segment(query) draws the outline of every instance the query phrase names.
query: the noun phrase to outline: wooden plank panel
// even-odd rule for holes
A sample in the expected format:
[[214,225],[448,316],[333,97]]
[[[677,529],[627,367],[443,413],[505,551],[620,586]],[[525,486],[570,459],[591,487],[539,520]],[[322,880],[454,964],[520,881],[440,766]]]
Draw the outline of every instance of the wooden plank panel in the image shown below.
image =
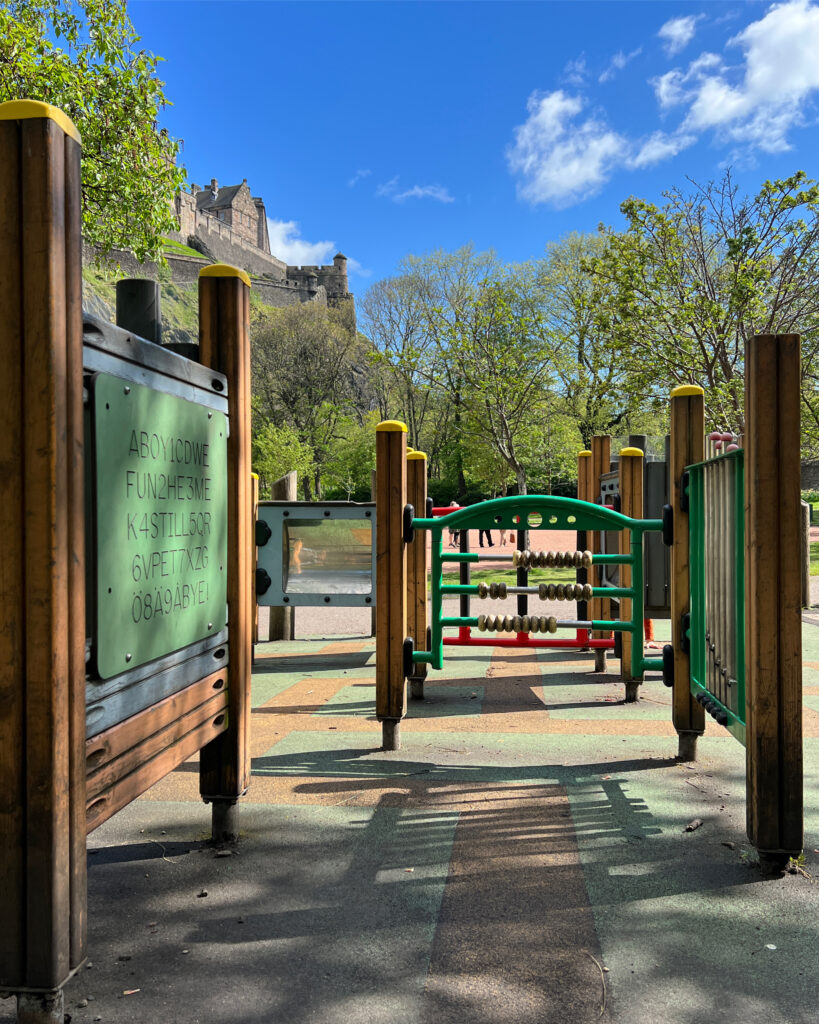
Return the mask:
[[700,388],[697,394],[687,394],[683,388],[678,394],[673,393],[670,402],[670,436],[669,494],[674,516],[674,533],[671,557],[671,595],[672,641],[674,652],[674,681],[672,697],[672,721],[678,734],[702,735],[705,727],[704,709],[690,696],[690,656],[683,651],[682,616],[690,610],[690,567],[689,514],[681,509],[682,476],[686,467],[704,460],[704,399]]
[[87,861],[85,831],[85,692],[86,578],[84,500],[84,451],[82,347],[82,265],[80,144],[67,135],[65,141],[66,304],[68,457],[67,461],[69,526],[69,696],[70,732],[69,736],[70,902],[70,965],[73,970],[85,958],[87,942]]
[[406,502],[406,429],[377,429],[376,438],[377,595],[376,606],[376,715],[379,720],[400,720],[405,712],[405,692],[402,648],[407,629],[406,592],[406,549],[402,537],[403,508]]
[[[413,638],[416,650],[426,649],[426,642],[428,618],[427,599],[427,531],[416,531],[415,538],[407,553],[407,635]],[[412,504],[418,517],[425,515],[427,492],[427,460],[420,452],[413,452],[407,458],[407,501]],[[427,663],[417,663],[413,669],[413,679],[423,679],[427,674]]]
[[66,401],[66,347],[64,134],[53,120],[22,121],[22,179],[26,187],[23,227],[24,489],[26,589],[26,729],[27,899],[26,978],[30,987],[52,988],[61,985],[69,971],[69,786],[69,585],[66,436],[69,422]]
[[800,434],[798,393],[800,380],[798,336],[766,336],[752,337],[746,348],[746,709],[747,828],[749,837],[762,854],[785,855],[798,853],[802,847],[802,714],[798,544],[799,514],[799,448]]
[[231,685],[229,689],[229,728],[203,750],[200,765],[200,792],[204,798],[235,800],[246,791],[250,776],[249,747],[250,683],[253,617],[251,576],[255,550],[252,524],[250,438],[249,288],[238,276],[200,277],[200,360],[227,376],[230,429],[228,444],[228,568],[227,591]]
[[[600,475],[610,472],[611,458],[611,438],[607,434],[592,437],[591,479],[589,483],[590,502],[596,502],[600,495]],[[591,618],[599,620],[611,619],[611,601],[606,598],[593,598],[591,604]],[[602,539],[599,531],[588,531],[589,549],[594,553],[600,553],[602,549]],[[592,585],[598,587],[602,585],[602,568],[594,565],[591,570]],[[592,636],[596,638],[611,638],[611,631],[593,631]]]
[[86,741],[84,767],[87,772],[95,771],[108,762],[118,757],[131,748],[219,694],[227,691],[228,678],[227,669],[224,668],[201,679]]
[[748,783],[747,802],[747,826],[749,838],[761,850],[776,850],[779,845],[778,795],[779,791],[779,691],[775,675],[779,661],[778,638],[778,597],[776,590],[780,557],[776,502],[778,439],[776,435],[777,413],[777,364],[775,339],[770,336],[757,336],[749,341],[746,350],[746,699],[747,706],[746,747]]
[[[178,743],[194,729],[208,721],[212,723],[211,737],[226,728],[225,717],[228,690],[223,689],[215,693],[210,689],[211,696],[204,704],[200,704],[156,731],[150,731],[155,723],[150,720],[149,713],[143,713],[133,719],[114,728],[112,734],[122,729],[133,738],[137,738],[137,742],[97,765],[91,754],[87,782],[87,806],[91,805],[96,797],[136,770],[142,765]],[[128,741],[124,736],[110,736],[112,748],[119,750]]]
[[23,492],[23,464],[21,438],[23,433],[22,371],[22,322],[21,229],[20,216],[21,194],[19,126],[15,121],[0,121],[0,244],[0,350],[3,356],[3,371],[0,375],[0,535],[4,540],[0,571],[0,690],[0,773],[4,782],[0,790],[0,885],[4,894],[0,906],[0,987],[9,986],[23,977],[25,891],[24,676],[25,614],[23,604],[24,574],[23,547],[24,523],[21,496]]
[[778,401],[779,481],[778,486],[780,522],[780,564],[778,625],[780,653],[778,676],[780,688],[780,774],[781,780],[780,813],[780,848],[789,853],[801,852],[803,844],[802,630],[799,563],[801,510],[800,406],[794,397],[801,392],[800,335],[783,335],[778,337]]
[[219,726],[209,719],[156,757],[142,763],[138,769],[120,780],[108,790],[95,798],[89,805],[87,811],[87,829],[89,833],[104,822],[112,815],[135,799],[198,751],[213,742],[211,738],[217,728],[225,728],[224,721]]
[[[619,490],[621,502],[621,513],[633,519],[643,519],[643,482],[644,460],[643,455],[623,454],[631,449],[625,449],[620,453],[619,472]],[[624,682],[633,680],[631,669],[631,662],[633,639],[630,633],[624,631],[621,635],[622,652],[621,663],[621,677]],[[619,550],[621,554],[629,554],[631,550],[631,531],[624,530],[619,533]],[[620,598],[620,620],[630,620],[632,613],[632,600],[628,598]],[[621,586],[632,586],[632,568],[626,564],[619,567]]]

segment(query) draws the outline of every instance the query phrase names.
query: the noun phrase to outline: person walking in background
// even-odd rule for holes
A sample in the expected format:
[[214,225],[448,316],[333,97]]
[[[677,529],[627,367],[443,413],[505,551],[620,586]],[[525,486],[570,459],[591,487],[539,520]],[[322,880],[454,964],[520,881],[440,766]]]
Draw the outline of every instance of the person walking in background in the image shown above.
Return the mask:
[[482,547],[484,546],[483,540],[485,535],[489,546],[494,546],[491,535],[491,531],[487,529],[485,530],[482,529],[478,531],[479,533],[479,546]]
[[[449,547],[457,547],[459,542],[459,531],[450,529],[449,533],[450,540]],[[453,499],[450,503],[450,508],[458,508],[458,502]]]

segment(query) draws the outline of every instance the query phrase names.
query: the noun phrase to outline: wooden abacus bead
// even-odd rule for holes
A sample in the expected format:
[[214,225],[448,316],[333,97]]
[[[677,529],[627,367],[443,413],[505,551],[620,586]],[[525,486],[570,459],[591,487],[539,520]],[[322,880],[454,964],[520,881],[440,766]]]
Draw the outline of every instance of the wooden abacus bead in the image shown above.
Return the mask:
[[478,583],[478,598],[484,599],[488,596],[489,592],[489,586],[484,582]]
[[539,632],[544,633],[548,632],[548,618],[545,616],[540,616],[538,624],[539,626]]
[[565,586],[562,584],[558,584],[556,587],[556,599],[561,601],[565,599]]
[[522,626],[522,617],[519,615],[515,615],[512,620],[512,630],[517,633],[521,632]]
[[586,550],[582,552],[581,561],[582,559],[582,566],[588,568],[592,566],[593,562],[592,552],[590,550]]
[[478,616],[478,627],[479,631],[486,631],[487,626],[486,622],[487,616],[483,614]]
[[556,586],[553,582],[548,585],[548,596],[547,594],[549,600],[554,600],[556,595]]
[[579,551],[575,551],[573,555],[572,561],[575,568],[581,567],[582,563],[582,553]]
[[555,633],[557,629],[557,622],[556,617],[552,616],[548,618],[548,632]]
[[546,567],[547,563],[547,557],[548,553],[542,550],[538,552],[537,565],[540,569]]
[[493,582],[488,585],[488,591],[490,599],[495,599],[497,596],[497,584]]
[[500,599],[506,599],[507,595],[507,585],[504,581],[498,584],[498,594]]
[[564,552],[556,552],[556,567],[562,567],[566,564],[565,559],[566,557]]
[[509,615],[502,617],[502,629],[507,632],[511,632],[513,628],[513,617]]
[[520,631],[527,633],[530,631],[530,624],[531,620],[529,615],[523,615],[521,618],[521,622]]
[[545,567],[551,567],[553,564],[553,558],[554,552],[550,551],[544,551],[544,559]]
[[512,555],[512,563],[515,568],[521,567],[521,558],[522,552],[518,550],[515,550]]
[[546,600],[548,591],[548,585],[544,583],[540,583],[538,586],[538,596],[540,600]]
[[566,584],[564,588],[564,596],[567,601],[575,600],[575,586],[572,584]]
[[583,599],[588,601],[592,599],[593,594],[593,590],[592,585],[587,583],[583,585]]

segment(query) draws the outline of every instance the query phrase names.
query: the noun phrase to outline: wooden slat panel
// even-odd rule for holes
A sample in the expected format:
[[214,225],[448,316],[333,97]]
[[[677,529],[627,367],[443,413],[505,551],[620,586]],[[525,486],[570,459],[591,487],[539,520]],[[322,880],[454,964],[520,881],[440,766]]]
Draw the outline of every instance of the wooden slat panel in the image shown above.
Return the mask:
[[250,779],[249,738],[251,656],[253,620],[252,579],[256,544],[252,530],[250,427],[249,288],[237,277],[200,277],[200,361],[225,374],[228,380],[230,435],[228,442],[228,568],[227,591],[231,684],[229,690],[229,728],[203,750],[200,765],[200,791],[204,798],[235,800],[246,791]]
[[406,502],[406,434],[404,430],[377,430],[376,439],[377,592],[376,607],[376,715],[379,720],[400,720],[405,712],[405,688],[402,647],[407,628],[406,597],[406,550],[402,537],[403,508]]
[[[156,757],[165,750],[169,749],[205,722],[214,720],[227,711],[227,690],[223,689],[215,694],[210,687],[210,698],[204,703],[197,706],[178,717],[157,731],[152,731],[156,723],[151,720],[150,712],[145,712],[114,728],[109,735],[111,751],[117,750],[117,754],[97,764],[94,759],[95,755],[108,753],[98,748],[89,757],[87,787],[87,803],[89,807],[99,795],[139,768],[143,763]],[[215,737],[217,730],[216,725],[210,735]],[[137,741],[129,747],[125,745],[131,740]]]
[[681,617],[690,610],[690,554],[688,513],[682,511],[680,503],[683,471],[687,467],[704,459],[704,399],[702,394],[688,395],[672,395],[670,402],[670,446],[669,491],[674,517],[674,534],[671,555],[671,598],[672,642],[674,650],[674,674],[672,720],[677,733],[703,734],[705,726],[705,711],[693,698],[690,691],[690,658],[682,649]]
[[746,720],[747,826],[749,838],[762,853],[798,853],[802,847],[802,759],[801,620],[799,611],[798,518],[799,484],[799,336],[755,336],[746,346],[746,446],[745,469],[746,513]]
[[142,794],[171,771],[209,743],[216,729],[225,729],[225,722],[215,726],[213,719],[209,719],[156,757],[142,763],[138,769],[120,780],[108,790],[94,799],[87,808],[87,829],[89,833],[104,822],[112,815]]
[[89,774],[121,755],[131,748],[219,694],[227,692],[228,677],[227,669],[223,668],[195,682],[120,723],[87,740],[84,749],[85,756],[84,767]]
[[[619,490],[621,502],[621,513],[633,519],[642,519],[644,502],[643,495],[643,482],[644,460],[643,456],[621,454],[619,465]],[[621,665],[621,678],[625,681],[632,681],[631,662],[633,639],[630,633],[624,631],[621,635],[622,652]],[[624,530],[619,533],[619,549],[622,554],[630,554],[631,542],[631,531]],[[620,598],[620,620],[627,620],[632,617],[632,599]],[[632,585],[632,568],[623,564],[619,569],[621,585],[627,587]]]
[[85,957],[87,941],[87,860],[85,836],[85,617],[86,575],[84,501],[84,443],[82,375],[82,266],[80,145],[67,135],[65,139],[66,245],[66,301],[68,448],[69,566],[69,666],[70,720],[69,750],[70,794],[70,965],[73,970]]
[[21,347],[22,327],[21,227],[20,220],[21,195],[19,126],[13,121],[0,121],[0,256],[0,350],[3,356],[3,371],[0,375],[0,535],[3,539],[3,556],[0,560],[0,674],[0,771],[3,781],[0,791],[0,885],[4,894],[0,906],[0,986],[7,987],[23,978],[25,895],[24,666],[25,614],[23,604],[24,574],[23,549],[24,524],[22,503],[23,483],[23,462],[21,440],[23,430],[22,367]]
[[[611,458],[611,438],[607,435],[600,435],[592,438],[591,479],[589,483],[589,501],[596,502],[600,494],[600,475],[610,472]],[[611,601],[606,598],[593,598],[591,604],[591,617],[598,620],[609,619],[611,615]],[[588,531],[589,549],[594,553],[600,553],[602,549],[602,539],[599,531]],[[602,583],[602,566],[593,566],[591,570],[592,585],[600,587]],[[610,638],[611,631],[594,631],[592,635],[597,638]]]
[[803,846],[803,751],[802,630],[799,563],[801,510],[800,405],[795,399],[801,388],[800,339],[798,335],[778,336],[778,411],[777,438],[779,442],[778,485],[780,575],[777,591],[779,598],[778,626],[780,651],[777,675],[780,689],[780,759],[781,785],[780,808],[780,848],[789,853],[800,853]]
[[[408,551],[407,558],[407,635],[413,638],[416,650],[426,649],[426,641],[428,620],[427,597],[427,550],[428,532],[418,530]],[[407,460],[407,501],[414,506],[416,517],[425,516],[427,492],[427,458],[418,458],[416,453]],[[417,663],[413,669],[413,678],[422,680],[427,674],[427,663]]]
[[26,725],[27,905],[26,974],[28,986],[46,988],[59,986],[68,975],[70,956],[69,919],[69,665],[69,580],[67,492],[66,322],[64,134],[54,121],[37,119],[22,122],[22,180],[26,187],[23,227],[24,488],[26,591]]

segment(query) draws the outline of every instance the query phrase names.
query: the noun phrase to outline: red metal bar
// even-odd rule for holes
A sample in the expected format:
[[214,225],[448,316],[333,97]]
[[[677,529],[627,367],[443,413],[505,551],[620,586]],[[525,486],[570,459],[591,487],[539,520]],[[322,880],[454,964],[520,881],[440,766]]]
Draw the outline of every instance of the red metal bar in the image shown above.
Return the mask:
[[516,638],[502,637],[495,639],[470,637],[466,640],[458,637],[443,637],[443,644],[457,646],[495,646],[517,648],[551,648],[574,649],[600,648],[613,649],[614,645],[613,639],[593,639],[583,640],[577,639],[571,640],[567,639],[535,640],[529,639],[525,642],[520,641]]

